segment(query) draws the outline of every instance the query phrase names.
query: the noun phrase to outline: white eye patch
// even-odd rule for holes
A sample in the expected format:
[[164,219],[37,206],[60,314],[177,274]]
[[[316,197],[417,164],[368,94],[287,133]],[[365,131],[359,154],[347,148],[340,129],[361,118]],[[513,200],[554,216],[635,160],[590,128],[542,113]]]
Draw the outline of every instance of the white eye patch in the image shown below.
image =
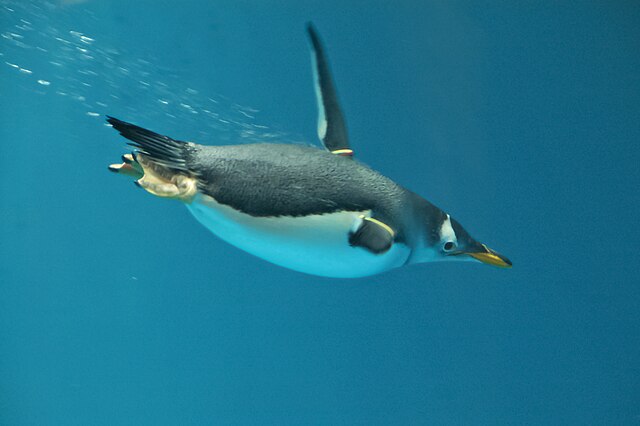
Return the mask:
[[457,238],[455,232],[452,227],[450,218],[450,214],[446,214],[446,218],[443,222],[440,229],[440,239],[445,242],[448,241],[454,242],[457,246]]

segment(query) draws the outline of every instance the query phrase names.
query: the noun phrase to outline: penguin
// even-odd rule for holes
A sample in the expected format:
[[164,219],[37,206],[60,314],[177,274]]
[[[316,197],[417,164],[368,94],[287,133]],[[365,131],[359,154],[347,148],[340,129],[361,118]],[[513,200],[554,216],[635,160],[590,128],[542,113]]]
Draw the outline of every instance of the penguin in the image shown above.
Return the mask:
[[181,201],[199,222],[224,241],[267,261],[302,273],[335,278],[353,278],[370,276],[411,264],[439,261],[474,261],[505,268],[513,266],[509,259],[476,240],[451,216],[425,199],[358,161],[348,139],[347,129],[323,46],[313,25],[309,23],[306,28],[311,50],[312,64],[318,110],[318,136],[324,149],[292,144],[263,143],[215,146],[177,140],[109,116],[107,122],[127,139],[134,151],[123,156],[123,163],[109,165],[110,171],[133,177],[137,185],[154,196]]

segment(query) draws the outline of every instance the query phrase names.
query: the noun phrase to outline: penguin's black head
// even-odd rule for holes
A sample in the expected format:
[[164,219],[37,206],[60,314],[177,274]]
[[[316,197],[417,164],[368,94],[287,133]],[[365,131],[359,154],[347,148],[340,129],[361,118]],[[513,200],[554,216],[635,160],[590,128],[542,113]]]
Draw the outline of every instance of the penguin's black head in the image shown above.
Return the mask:
[[426,225],[427,234],[423,246],[414,251],[413,262],[448,261],[476,261],[504,268],[509,268],[513,265],[508,258],[472,238],[459,222],[452,218],[448,214],[433,206],[428,206],[425,215],[428,219]]

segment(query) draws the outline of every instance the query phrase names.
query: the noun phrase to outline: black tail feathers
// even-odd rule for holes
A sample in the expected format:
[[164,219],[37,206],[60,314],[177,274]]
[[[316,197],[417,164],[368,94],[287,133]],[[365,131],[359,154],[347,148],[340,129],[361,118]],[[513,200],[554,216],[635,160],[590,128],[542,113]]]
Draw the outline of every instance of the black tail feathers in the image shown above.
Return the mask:
[[148,157],[151,161],[165,167],[188,172],[189,170],[187,162],[189,154],[186,142],[175,140],[135,125],[120,120],[111,116],[107,116],[107,122],[111,124],[120,134],[131,141],[128,144],[134,147],[141,153]]

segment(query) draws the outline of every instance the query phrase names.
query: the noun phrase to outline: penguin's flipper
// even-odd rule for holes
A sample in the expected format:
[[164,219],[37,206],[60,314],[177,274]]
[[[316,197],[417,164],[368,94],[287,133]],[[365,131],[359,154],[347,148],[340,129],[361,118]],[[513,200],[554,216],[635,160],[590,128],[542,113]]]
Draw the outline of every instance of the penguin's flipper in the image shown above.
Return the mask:
[[386,252],[392,247],[395,236],[395,231],[386,224],[374,218],[362,216],[362,222],[355,232],[350,233],[349,238],[349,243],[351,246],[364,248],[375,254],[382,254]]
[[312,63],[317,101],[318,105],[318,135],[327,150],[337,155],[351,157],[353,154],[349,144],[347,131],[345,121],[339,103],[336,91],[331,74],[328,62],[324,54],[324,50],[319,37],[315,29],[311,23],[307,23],[307,31],[311,45],[312,55]]

